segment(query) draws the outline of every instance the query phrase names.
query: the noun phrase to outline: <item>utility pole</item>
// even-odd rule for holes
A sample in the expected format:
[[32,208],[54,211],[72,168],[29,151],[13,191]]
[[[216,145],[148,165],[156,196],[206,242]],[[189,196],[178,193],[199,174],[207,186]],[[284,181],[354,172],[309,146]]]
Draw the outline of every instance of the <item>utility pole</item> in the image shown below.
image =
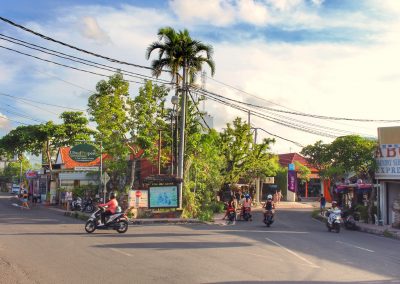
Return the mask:
[[254,128],[254,132],[255,130],[254,135],[254,143],[256,146],[257,142],[257,132],[258,128]]
[[251,115],[250,110],[248,110],[248,124],[250,128],[250,124],[251,122],[250,117]]
[[159,141],[158,150],[158,175],[162,174],[161,173],[161,145],[162,143],[161,138],[162,140],[161,133],[162,133],[161,129],[158,130],[159,134],[159,139],[158,143]]
[[187,89],[186,82],[187,78],[186,77],[187,61],[188,60],[184,59],[183,72],[182,92],[181,101],[180,132],[180,136],[178,156],[178,177],[182,180],[179,184],[179,208],[182,209],[182,199],[183,181],[184,159],[185,134],[186,107],[186,103]]

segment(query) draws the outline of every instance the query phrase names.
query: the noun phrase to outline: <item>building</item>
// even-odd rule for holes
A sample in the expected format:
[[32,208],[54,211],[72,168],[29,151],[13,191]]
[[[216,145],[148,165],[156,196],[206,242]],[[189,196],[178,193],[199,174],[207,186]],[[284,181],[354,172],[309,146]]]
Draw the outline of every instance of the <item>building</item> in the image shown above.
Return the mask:
[[310,169],[311,173],[309,177],[311,179],[307,182],[303,183],[297,178],[297,196],[308,198],[309,197],[319,197],[322,192],[322,187],[321,180],[318,173],[318,170],[310,166],[305,158],[301,155],[297,153],[287,153],[278,155],[280,165],[284,168],[288,168],[289,164],[296,164],[296,162],[300,163]]
[[396,208],[396,204],[400,204],[400,126],[396,127],[388,127],[378,128],[378,141],[379,145],[375,154],[378,167],[375,173],[375,177],[380,186],[378,193],[378,212],[380,219],[385,224],[393,224],[395,223],[400,224],[400,213]]

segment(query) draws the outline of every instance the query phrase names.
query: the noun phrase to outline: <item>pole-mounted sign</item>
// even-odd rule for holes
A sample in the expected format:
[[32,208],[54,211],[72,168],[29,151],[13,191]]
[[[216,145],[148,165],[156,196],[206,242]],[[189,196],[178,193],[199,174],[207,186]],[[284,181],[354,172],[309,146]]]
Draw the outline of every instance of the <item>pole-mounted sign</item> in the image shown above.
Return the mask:
[[98,158],[99,154],[97,150],[93,145],[87,144],[80,144],[75,146],[70,149],[69,155],[71,159],[77,162],[85,163],[93,161],[97,158]]

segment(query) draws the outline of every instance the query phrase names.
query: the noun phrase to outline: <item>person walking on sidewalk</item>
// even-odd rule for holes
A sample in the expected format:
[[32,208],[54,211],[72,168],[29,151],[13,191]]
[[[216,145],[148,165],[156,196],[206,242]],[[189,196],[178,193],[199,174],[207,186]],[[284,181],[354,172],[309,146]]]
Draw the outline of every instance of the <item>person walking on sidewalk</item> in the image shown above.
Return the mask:
[[26,189],[24,189],[22,193],[22,197],[21,198],[22,204],[21,209],[26,208],[26,209],[30,209],[28,203],[28,193]]
[[322,193],[319,199],[320,205],[320,214],[323,215],[323,213],[325,210],[326,203],[326,199],[323,195]]

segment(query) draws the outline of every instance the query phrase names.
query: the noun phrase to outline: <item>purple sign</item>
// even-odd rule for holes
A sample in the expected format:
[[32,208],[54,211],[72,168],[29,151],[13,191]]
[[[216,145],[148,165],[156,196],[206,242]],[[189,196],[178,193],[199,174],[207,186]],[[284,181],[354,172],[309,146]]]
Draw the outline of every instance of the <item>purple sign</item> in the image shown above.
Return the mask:
[[297,190],[297,175],[296,171],[290,170],[288,172],[288,190],[292,192],[296,192]]

